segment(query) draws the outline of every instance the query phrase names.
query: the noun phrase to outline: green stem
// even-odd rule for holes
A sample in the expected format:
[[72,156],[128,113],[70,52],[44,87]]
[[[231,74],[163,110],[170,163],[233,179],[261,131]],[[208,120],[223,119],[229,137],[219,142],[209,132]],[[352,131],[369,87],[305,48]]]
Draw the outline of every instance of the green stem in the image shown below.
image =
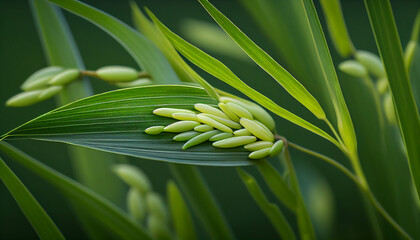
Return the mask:
[[300,233],[302,239],[315,239],[315,235],[313,227],[311,221],[310,217],[306,209],[305,205],[300,189],[298,182],[297,176],[291,160],[290,154],[287,141],[285,141],[284,154],[287,166],[289,170],[291,182],[292,186],[295,191],[296,196],[297,200],[297,212],[296,210],[298,224]]
[[186,197],[191,204],[194,211],[202,222],[212,239],[224,239],[229,240],[234,238],[233,234],[220,208],[201,175],[196,167],[188,165],[176,164],[169,164],[170,168]]
[[361,190],[366,196],[375,208],[385,219],[390,224],[406,239],[413,239],[389,214],[376,199],[369,187],[357,156],[353,154],[348,154],[348,158],[349,157],[355,171],[355,174],[342,165],[336,161],[332,159],[321,154],[287,141],[284,137],[276,136],[276,139],[281,139],[285,142],[285,146],[289,146],[313,156],[325,161],[338,169],[344,173],[358,185]]

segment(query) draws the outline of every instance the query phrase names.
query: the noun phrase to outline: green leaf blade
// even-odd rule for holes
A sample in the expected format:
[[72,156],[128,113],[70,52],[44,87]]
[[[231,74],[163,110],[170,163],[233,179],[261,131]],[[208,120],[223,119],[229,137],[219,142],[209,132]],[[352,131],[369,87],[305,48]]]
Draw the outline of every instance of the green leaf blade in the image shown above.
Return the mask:
[[262,106],[283,118],[322,137],[339,146],[336,140],[319,128],[281,107],[265,96],[247,85],[242,81],[228,68],[222,63],[190,44],[172,32],[165,26],[149,11],[148,14],[165,35],[180,53],[186,57],[190,61],[199,67],[228,84],[234,87]]
[[138,64],[153,77],[154,81],[158,83],[178,83],[179,79],[162,53],[158,50],[156,46],[143,36],[128,26],[116,19],[92,7],[78,1],[66,0],[62,1],[56,0],[48,0],[84,18],[93,23],[111,35],[127,50]]
[[218,102],[208,96],[202,88],[189,86],[175,85],[156,85],[137,88],[119,90],[97,95],[74,102],[45,114],[21,126],[6,135],[11,139],[28,138],[49,141],[63,142],[114,153],[149,159],[178,163],[204,165],[232,166],[253,164],[248,158],[248,153],[244,148],[221,149],[213,147],[209,142],[204,143],[184,151],[182,149],[183,142],[176,142],[172,140],[174,133],[164,133],[157,135],[149,135],[143,132],[148,127],[159,125],[168,125],[176,120],[154,115],[153,110],[160,107],[169,107],[193,110],[194,103],[203,103],[217,106]]
[[420,116],[416,105],[407,71],[404,63],[402,49],[391,7],[389,1],[375,0],[364,0],[379,51],[386,70],[388,80],[399,120],[399,125],[404,141],[409,161],[411,173],[417,190],[417,194],[420,194],[420,150],[419,146],[420,138]]
[[20,180],[6,164],[0,157],[0,178],[6,186],[12,195],[38,235],[42,239],[65,239],[61,232],[39,203]]
[[325,119],[325,114],[322,108],[316,99],[307,91],[303,85],[299,82],[270,56],[258,46],[250,39],[226,17],[220,12],[207,0],[199,0],[204,7],[213,18],[225,31],[248,55],[252,59],[278,82],[296,99],[316,116],[320,119]]

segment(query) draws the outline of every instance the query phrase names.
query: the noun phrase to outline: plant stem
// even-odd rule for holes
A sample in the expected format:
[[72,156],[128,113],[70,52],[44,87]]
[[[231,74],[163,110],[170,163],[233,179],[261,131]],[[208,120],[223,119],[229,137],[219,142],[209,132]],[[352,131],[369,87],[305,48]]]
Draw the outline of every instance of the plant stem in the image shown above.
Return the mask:
[[[336,161],[328,157],[321,154],[295,144],[288,141],[284,137],[276,135],[276,139],[282,139],[285,143],[285,147],[289,146],[308,154],[323,160],[332,165],[344,173],[358,185],[361,190],[366,196],[372,204],[377,211],[406,239],[413,239],[389,214],[382,206],[371,191],[367,182],[359,161],[358,157],[353,154],[347,154],[352,164],[355,171],[355,174],[342,165]],[[285,148],[285,155],[287,149]]]

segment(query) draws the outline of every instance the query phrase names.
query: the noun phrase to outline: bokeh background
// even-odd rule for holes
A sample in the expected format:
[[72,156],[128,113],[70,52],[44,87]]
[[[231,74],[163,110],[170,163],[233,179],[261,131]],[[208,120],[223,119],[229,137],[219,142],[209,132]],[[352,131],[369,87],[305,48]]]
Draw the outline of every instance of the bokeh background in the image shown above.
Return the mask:
[[[7,99],[20,91],[19,86],[32,72],[47,66],[28,3],[24,1],[18,1],[0,1],[0,133],[4,133],[33,118],[54,108],[55,104],[53,100],[22,108],[10,108],[3,106]],[[372,239],[372,231],[359,193],[354,184],[340,172],[319,160],[292,150],[292,157],[297,169],[306,200],[314,212],[318,211],[315,225],[321,239]],[[208,167],[199,167],[218,200],[238,239],[272,239],[277,238],[276,232],[251,198],[238,177],[234,168]],[[83,19],[66,12],[65,14],[84,61],[87,69],[94,69],[107,65],[124,65],[136,67],[134,62],[121,46],[104,32]],[[66,200],[55,188],[6,157],[6,162],[21,179],[51,216],[58,226],[69,239],[82,239],[86,237],[82,230]],[[282,90],[280,86],[273,84],[273,80],[252,62],[240,57],[230,56],[208,48],[208,52],[226,64],[245,81],[288,109],[310,120],[314,120],[312,116]],[[212,23],[211,19],[197,1],[175,0],[144,0],[136,2],[141,6],[147,6],[168,26],[188,40],[185,24],[185,19],[195,19]],[[0,182],[0,239],[36,239],[36,235],[4,185]],[[375,42],[362,0],[347,0],[341,2],[350,34],[357,48],[376,52]],[[284,61],[250,16],[237,1],[212,0],[212,2],[255,41],[283,65]],[[62,144],[31,141],[17,141],[12,143],[45,163],[69,176],[73,176],[72,166],[66,155],[66,147]],[[301,145],[318,150],[348,165],[342,155],[330,144],[316,136],[281,119],[277,119],[279,133]],[[407,42],[410,36],[413,21],[420,4],[419,0],[393,0],[392,4],[403,47]],[[171,176],[168,167],[163,163],[139,159],[129,159],[132,163],[143,169],[151,179],[155,189],[164,195],[167,181]],[[132,25],[131,14],[128,1],[106,0],[89,0],[84,1]],[[96,93],[112,90],[112,86],[96,81],[92,81]],[[217,87],[234,92],[232,89],[202,72],[198,71]],[[341,60],[336,53],[335,49],[330,45],[331,52],[337,63]],[[324,19],[320,10],[319,1],[315,0],[316,7],[324,24]],[[246,168],[260,179],[253,167]],[[294,220],[290,213],[285,210],[290,219]],[[267,191],[270,199],[275,200]]]

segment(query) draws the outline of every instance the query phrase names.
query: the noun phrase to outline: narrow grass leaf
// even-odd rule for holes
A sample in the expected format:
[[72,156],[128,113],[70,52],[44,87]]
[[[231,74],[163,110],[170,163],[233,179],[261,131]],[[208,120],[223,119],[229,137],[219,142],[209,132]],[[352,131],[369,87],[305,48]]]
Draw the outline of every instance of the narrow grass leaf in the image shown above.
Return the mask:
[[122,239],[151,239],[149,235],[136,223],[127,215],[107,200],[103,198],[84,186],[54,170],[7,143],[3,141],[0,144],[0,151],[8,155],[13,159],[36,174],[43,178],[51,184],[55,186],[74,202],[76,203],[75,206],[94,219],[103,225],[103,228],[106,228],[114,233]]
[[[215,106],[219,103],[211,98],[202,88],[190,86],[176,85],[154,85],[113,91],[97,95],[74,102],[45,114],[19,127],[5,135],[11,139],[35,139],[39,140],[61,142],[114,153],[155,160],[177,163],[205,165],[234,166],[251,164],[247,156],[248,152],[244,149],[219,149],[212,147],[210,142],[205,142],[186,151],[182,151],[183,142],[172,141],[172,137],[178,134],[164,132],[158,135],[150,135],[144,132],[148,128],[154,126],[166,126],[176,121],[175,119],[154,115],[153,111],[157,108],[171,108],[193,110],[194,104],[198,102]],[[206,158],[201,157],[206,154]]]
[[288,239],[292,240],[297,238],[296,237],[290,225],[287,221],[278,207],[274,204],[268,201],[268,200],[256,181],[250,174],[246,172],[239,168],[237,170],[239,175],[253,198],[264,213],[269,219],[282,239]]
[[307,91],[303,85],[299,82],[270,56],[258,46],[250,39],[226,17],[211,4],[206,0],[199,0],[204,7],[213,18],[225,31],[254,61],[284,87],[286,91],[290,94],[315,115],[320,119],[325,119],[325,114],[322,108],[316,99]]
[[130,27],[118,20],[107,14],[79,1],[67,0],[50,0],[50,1],[71,12],[84,18],[93,23],[105,31],[117,40],[130,54],[141,68],[148,72],[156,83],[177,83],[179,80],[177,76],[163,54],[159,50],[157,47],[142,35]]
[[418,193],[420,195],[420,150],[419,146],[420,138],[420,118],[413,94],[410,82],[403,58],[402,49],[391,7],[389,0],[365,0],[366,8],[369,16],[379,52],[383,61],[388,79],[390,89],[392,93],[399,121],[399,125],[404,141],[409,161],[411,173]]
[[258,103],[274,113],[293,123],[327,139],[336,145],[339,145],[336,140],[324,131],[299,117],[284,109],[262,94],[250,87],[238,78],[232,71],[219,61],[208,55],[184,40],[172,32],[166,27],[149,11],[151,18],[180,53],[193,63],[204,70],[228,84],[234,87]]
[[20,180],[6,164],[0,157],[0,178],[6,186],[16,201],[30,223],[40,238],[41,239],[65,239],[64,237],[53,221],[48,215],[39,203]]

